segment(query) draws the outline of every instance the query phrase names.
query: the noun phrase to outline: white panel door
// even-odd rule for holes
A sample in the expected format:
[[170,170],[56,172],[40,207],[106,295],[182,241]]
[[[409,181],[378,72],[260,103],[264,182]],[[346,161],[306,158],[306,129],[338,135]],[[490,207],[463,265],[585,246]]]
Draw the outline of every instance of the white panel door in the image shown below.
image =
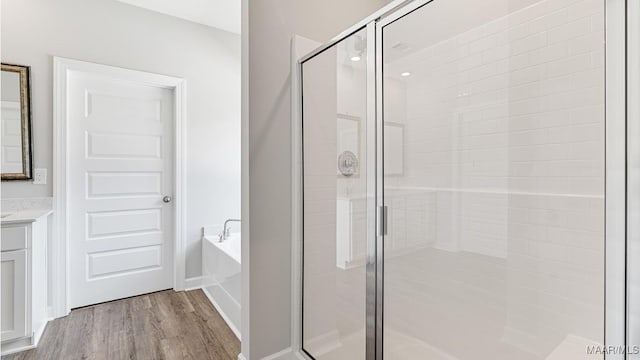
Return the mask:
[[71,72],[67,79],[68,98],[69,180],[68,196],[70,275],[70,304],[71,308],[167,289],[173,287],[173,204],[162,199],[173,194],[173,103],[172,90],[144,84],[104,78],[83,72]]

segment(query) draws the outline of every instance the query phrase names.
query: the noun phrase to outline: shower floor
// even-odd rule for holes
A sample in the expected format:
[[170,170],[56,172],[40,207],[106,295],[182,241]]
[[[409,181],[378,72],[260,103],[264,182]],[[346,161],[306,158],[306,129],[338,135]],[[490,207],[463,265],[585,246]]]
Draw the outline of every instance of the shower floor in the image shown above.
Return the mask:
[[[572,321],[568,314],[556,314],[548,300],[549,296],[535,291],[541,284],[527,284],[530,278],[516,270],[511,260],[465,252],[450,252],[428,247],[406,255],[387,259],[385,265],[384,351],[386,359],[424,358],[449,360],[453,359],[496,360],[573,359],[565,352],[560,358],[557,354],[567,350],[567,346],[598,344],[583,333],[587,331],[579,320]],[[317,359],[363,358],[365,341],[364,324],[364,267],[359,267],[347,270],[336,269],[338,298],[335,316],[337,334],[335,343],[322,354],[314,354]],[[559,304],[593,307],[596,317],[599,304],[583,304],[574,299],[551,299]],[[573,351],[577,359],[584,359],[585,351]],[[548,322],[550,316],[560,316],[560,321]],[[598,320],[586,319],[583,323],[598,323]]]

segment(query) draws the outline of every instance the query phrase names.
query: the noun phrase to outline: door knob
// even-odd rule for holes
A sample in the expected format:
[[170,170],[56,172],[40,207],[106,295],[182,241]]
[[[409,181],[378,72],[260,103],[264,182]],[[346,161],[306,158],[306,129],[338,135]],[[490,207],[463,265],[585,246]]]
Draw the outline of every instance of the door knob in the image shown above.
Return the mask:
[[170,203],[172,199],[171,196],[164,196],[163,198],[163,202],[166,203]]

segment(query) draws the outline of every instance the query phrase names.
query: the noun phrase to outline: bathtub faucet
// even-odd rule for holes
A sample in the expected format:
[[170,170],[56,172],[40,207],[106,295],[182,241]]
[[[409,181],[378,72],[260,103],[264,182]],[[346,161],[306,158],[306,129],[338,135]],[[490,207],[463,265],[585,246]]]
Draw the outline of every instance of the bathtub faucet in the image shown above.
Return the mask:
[[227,239],[230,235],[230,227],[227,227],[229,222],[241,222],[241,219],[227,219],[224,223],[223,230],[221,234],[219,236],[219,241],[221,242]]

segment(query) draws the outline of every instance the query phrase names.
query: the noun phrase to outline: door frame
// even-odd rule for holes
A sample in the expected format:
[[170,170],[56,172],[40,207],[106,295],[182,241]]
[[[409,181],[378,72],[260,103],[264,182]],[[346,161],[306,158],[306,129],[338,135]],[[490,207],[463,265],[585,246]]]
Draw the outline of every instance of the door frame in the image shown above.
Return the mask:
[[69,147],[67,142],[69,127],[69,120],[67,114],[67,77],[70,71],[82,71],[101,75],[110,78],[164,88],[173,91],[174,109],[173,117],[174,163],[174,192],[173,275],[173,286],[175,290],[184,290],[185,286],[186,190],[186,135],[187,131],[186,80],[181,78],[105,65],[59,57],[53,57],[53,206],[54,210],[52,252],[52,273],[53,318],[68,315],[70,311],[69,300],[70,287],[69,274],[69,230],[68,207]]
[[[604,303],[604,345],[633,345],[628,338],[628,311],[631,306],[627,286],[627,235],[627,127],[629,119],[627,112],[627,52],[631,46],[627,38],[627,22],[631,20],[629,0],[603,0],[605,8],[605,70],[606,74],[605,91],[605,215],[604,254],[605,260]],[[293,95],[291,131],[293,156],[292,161],[292,241],[293,245],[292,262],[292,342],[291,350],[298,359],[311,360],[302,350],[301,328],[302,324],[302,249],[303,245],[302,226],[303,193],[302,188],[301,130],[302,115],[302,64],[362,28],[374,24],[375,31],[369,32],[368,42],[375,43],[375,55],[376,67],[368,68],[369,76],[374,72],[375,84],[367,84],[368,92],[372,86],[375,90],[375,104],[367,104],[368,117],[374,116],[376,131],[375,136],[368,134],[368,138],[382,144],[382,58],[382,28],[434,0],[396,0],[377,12],[349,28],[325,44],[292,62],[292,89]],[[366,315],[375,318],[374,324],[367,323],[367,358],[381,360],[382,356],[382,331],[383,311],[382,297],[384,285],[382,236],[378,235],[375,240],[377,252],[368,254],[368,258],[375,258],[377,263],[367,268],[367,276],[375,275],[376,294],[367,294],[369,302],[373,304]],[[375,163],[376,191],[376,208],[383,205],[380,192],[383,185],[383,170],[381,146],[374,146],[377,158]],[[605,359],[624,359],[624,353],[605,354]],[[367,214],[375,218],[376,230],[380,222],[378,214]],[[368,292],[371,286],[369,281],[367,285]],[[372,120],[366,119],[368,125]]]

